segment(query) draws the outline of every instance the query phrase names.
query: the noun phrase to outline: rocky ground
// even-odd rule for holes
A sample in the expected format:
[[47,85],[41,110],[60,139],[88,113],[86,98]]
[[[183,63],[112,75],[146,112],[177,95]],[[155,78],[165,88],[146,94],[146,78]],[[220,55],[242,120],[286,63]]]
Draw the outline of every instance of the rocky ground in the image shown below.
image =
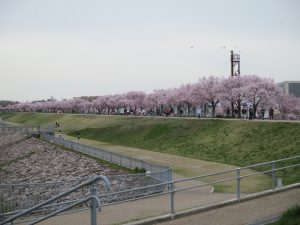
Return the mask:
[[[90,177],[101,175],[107,176],[110,181],[112,192],[120,191],[146,185],[151,179],[142,175],[127,174],[123,171],[111,168],[106,165],[102,165],[94,159],[64,149],[57,145],[38,139],[18,134],[0,134],[0,203],[0,212],[26,208],[69,189]],[[90,187],[86,187],[85,189],[71,195],[61,201],[81,198],[89,194]],[[106,201],[116,201],[121,198],[128,198],[128,194],[124,196],[110,196]],[[98,185],[100,194],[107,193],[102,182]]]
[[21,183],[44,182],[67,181],[99,175],[104,175],[106,176],[124,174],[124,171],[120,171],[115,169],[112,169],[104,165],[101,165],[93,159],[65,150],[58,146],[35,138],[26,138],[21,135],[4,135],[0,134],[0,183]]

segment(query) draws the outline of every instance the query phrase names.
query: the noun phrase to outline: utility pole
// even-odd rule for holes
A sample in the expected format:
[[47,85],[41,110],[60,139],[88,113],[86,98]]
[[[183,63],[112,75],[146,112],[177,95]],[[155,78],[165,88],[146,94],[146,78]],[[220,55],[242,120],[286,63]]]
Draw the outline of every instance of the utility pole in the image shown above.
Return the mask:
[[[232,49],[231,54],[231,76],[234,77],[240,76],[240,55],[235,53],[234,52]],[[232,99],[231,103],[232,117],[233,118],[235,117],[234,110],[234,102]],[[241,103],[242,102],[238,101],[238,117],[240,118],[241,114],[240,116],[241,107]]]
[[231,53],[231,76],[239,76],[240,74],[240,55],[235,53],[232,50]]

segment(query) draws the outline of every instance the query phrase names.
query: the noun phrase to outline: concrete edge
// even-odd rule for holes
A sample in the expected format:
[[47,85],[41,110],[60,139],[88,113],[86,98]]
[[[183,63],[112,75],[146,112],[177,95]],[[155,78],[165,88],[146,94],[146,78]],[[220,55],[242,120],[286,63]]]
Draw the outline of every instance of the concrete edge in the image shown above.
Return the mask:
[[249,196],[244,197],[239,200],[237,199],[233,199],[213,204],[212,204],[208,206],[195,207],[190,209],[184,210],[177,212],[174,214],[167,214],[155,217],[152,217],[137,221],[131,222],[124,224],[125,225],[149,225],[170,220],[187,216],[195,214],[212,210],[220,208],[231,205],[237,204],[241,202],[244,202],[271,195],[287,191],[294,189],[300,188],[300,183],[296,183],[296,184],[289,185],[273,191],[274,190],[269,190],[249,195]]

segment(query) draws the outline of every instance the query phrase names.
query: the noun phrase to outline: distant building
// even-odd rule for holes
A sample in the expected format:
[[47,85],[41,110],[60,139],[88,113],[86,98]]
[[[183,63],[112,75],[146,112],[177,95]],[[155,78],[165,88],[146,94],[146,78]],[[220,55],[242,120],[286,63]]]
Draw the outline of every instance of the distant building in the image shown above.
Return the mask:
[[82,99],[87,101],[91,101],[90,102],[96,99],[97,99],[98,96],[83,96],[79,97],[73,97],[73,99]]
[[278,83],[278,84],[283,90],[285,94],[288,94],[292,96],[300,97],[300,81],[286,81],[282,82]]

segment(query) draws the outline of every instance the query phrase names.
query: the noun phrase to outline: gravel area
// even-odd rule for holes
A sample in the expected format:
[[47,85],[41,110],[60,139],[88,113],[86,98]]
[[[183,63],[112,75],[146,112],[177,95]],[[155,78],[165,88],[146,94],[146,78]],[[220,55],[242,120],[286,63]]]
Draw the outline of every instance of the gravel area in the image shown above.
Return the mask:
[[[116,170],[100,164],[94,160],[87,157],[79,155],[75,153],[64,150],[58,146],[33,138],[29,138],[25,139],[17,135],[0,135],[0,169],[0,183],[16,183],[43,182],[68,181],[80,178],[84,178],[99,175],[103,175],[107,176],[124,174],[124,171]],[[15,143],[11,142],[15,139]]]
[[[91,177],[102,175],[107,177],[111,184],[111,192],[121,191],[157,183],[157,181],[145,176],[145,174],[128,174],[121,170],[114,169],[102,164],[91,158],[64,149],[59,146],[36,138],[13,134],[0,134],[0,212],[7,212],[25,209],[67,190],[74,186]],[[137,192],[114,195],[101,199],[107,202],[117,201],[123,199],[134,198],[132,197],[147,195],[147,191],[142,193]],[[90,187],[86,187],[66,197],[59,200],[59,202],[81,198],[89,195]],[[104,194],[108,192],[101,181],[97,186],[99,193]],[[153,190],[148,191],[153,193]]]

